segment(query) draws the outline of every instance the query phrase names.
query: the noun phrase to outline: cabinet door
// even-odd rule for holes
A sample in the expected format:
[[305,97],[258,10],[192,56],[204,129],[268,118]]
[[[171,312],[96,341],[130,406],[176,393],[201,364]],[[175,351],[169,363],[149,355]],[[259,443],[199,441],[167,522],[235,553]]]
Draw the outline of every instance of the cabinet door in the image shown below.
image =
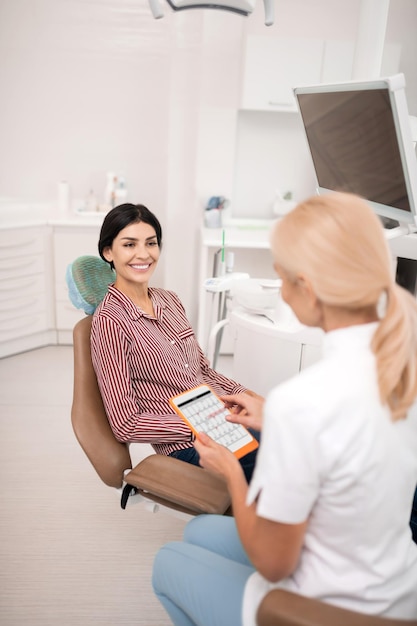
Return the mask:
[[[353,79],[355,51],[355,42],[348,40],[325,40],[321,82],[328,83],[349,81]],[[385,43],[384,48],[381,67],[381,76],[389,76],[398,72],[400,67],[401,48],[401,44],[393,43]]]
[[315,39],[281,39],[264,36],[249,36],[246,43],[242,97],[242,109],[289,111],[297,111],[292,89],[296,86],[307,84],[314,84],[320,82],[324,45],[323,40]]
[[33,275],[10,277],[0,281],[0,342],[9,342],[36,333],[45,331],[50,328],[49,313],[45,291],[45,275],[40,273]]
[[321,83],[327,83],[348,81],[352,79],[352,75],[354,55],[354,49],[355,45],[353,41],[327,40],[325,43],[325,49],[323,62],[322,77]]
[[47,339],[53,331],[54,321],[49,269],[51,264],[49,231],[42,226],[34,228],[3,229],[0,233],[0,356],[4,356],[47,343]]
[[260,333],[255,324],[254,329],[236,325],[233,364],[233,379],[243,385],[261,395],[265,396],[273,387],[298,373],[300,369],[301,349],[301,343],[276,336]]

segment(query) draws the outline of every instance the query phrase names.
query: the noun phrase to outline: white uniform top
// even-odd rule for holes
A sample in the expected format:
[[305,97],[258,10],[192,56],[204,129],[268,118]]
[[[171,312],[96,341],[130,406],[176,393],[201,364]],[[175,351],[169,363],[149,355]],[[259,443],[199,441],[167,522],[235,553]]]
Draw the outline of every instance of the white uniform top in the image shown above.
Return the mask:
[[377,323],[333,331],[325,335],[322,360],[272,390],[266,399],[261,444],[247,499],[248,505],[257,498],[257,515],[278,522],[294,524],[309,520],[298,567],[290,577],[276,584],[270,583],[256,572],[247,581],[243,604],[243,626],[254,626],[257,607],[269,589],[281,587],[359,612],[399,618],[417,618],[417,545],[413,542],[409,525],[414,491],[417,483],[417,415],[411,410],[408,419],[392,422],[387,408],[382,406],[379,398],[374,357],[370,349],[370,342]]

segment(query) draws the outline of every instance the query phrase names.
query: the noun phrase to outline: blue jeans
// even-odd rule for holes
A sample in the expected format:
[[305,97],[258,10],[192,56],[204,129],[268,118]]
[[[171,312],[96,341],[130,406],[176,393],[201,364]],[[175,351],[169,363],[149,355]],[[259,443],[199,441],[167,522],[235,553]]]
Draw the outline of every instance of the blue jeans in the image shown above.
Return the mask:
[[[244,472],[247,482],[250,482],[254,470],[257,454],[257,450],[255,450],[246,455],[239,460]],[[199,465],[199,455],[194,447],[191,447],[186,449],[173,452],[169,455],[194,465]],[[254,438],[259,442],[260,440],[260,433],[252,429],[248,429]]]
[[209,515],[201,515],[191,520],[185,528],[183,542],[171,542],[160,549],[154,560],[152,584],[155,593],[169,615],[174,626],[240,626],[242,621],[242,609],[244,589],[248,578],[255,570],[248,559],[238,536],[234,518],[225,516]]

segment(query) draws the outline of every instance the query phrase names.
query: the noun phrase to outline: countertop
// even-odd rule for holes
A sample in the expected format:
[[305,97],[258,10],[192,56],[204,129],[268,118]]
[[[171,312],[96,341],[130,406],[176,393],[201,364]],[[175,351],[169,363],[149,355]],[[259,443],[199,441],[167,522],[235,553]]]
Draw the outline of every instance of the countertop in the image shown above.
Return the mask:
[[270,219],[231,218],[224,222],[222,228],[214,228],[202,227],[202,244],[208,247],[218,247],[222,245],[224,231],[224,242],[226,246],[237,248],[246,248],[269,249],[270,245],[269,240],[272,227],[277,219]]
[[320,346],[324,337],[324,333],[321,329],[305,326],[298,321],[294,314],[288,313],[283,310],[282,314],[278,308],[274,311],[269,309],[261,310],[255,313],[239,306],[232,309],[230,316],[230,323],[239,325],[247,329],[255,330],[259,333],[272,336],[277,336],[303,344]]
[[[69,211],[63,213],[52,203],[31,202],[15,198],[0,198],[0,229],[6,229],[44,225],[61,226],[101,226],[106,213],[100,212],[77,211],[74,207],[81,205],[76,203]],[[224,229],[225,235],[225,242],[227,246],[242,247],[269,248],[269,232],[275,220],[238,218],[229,218],[222,228],[202,228],[203,244],[207,246],[216,246],[221,245]]]
[[7,229],[47,225],[58,226],[90,226],[94,227],[101,226],[105,213],[80,212],[72,210],[62,213],[51,203],[36,203],[14,198],[0,198],[0,229]]

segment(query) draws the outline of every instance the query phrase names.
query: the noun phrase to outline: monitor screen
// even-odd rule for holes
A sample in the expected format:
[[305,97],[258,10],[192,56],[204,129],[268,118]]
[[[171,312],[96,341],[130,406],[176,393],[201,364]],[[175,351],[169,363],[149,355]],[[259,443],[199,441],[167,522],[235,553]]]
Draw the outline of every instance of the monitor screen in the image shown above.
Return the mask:
[[408,224],[417,224],[417,164],[412,142],[410,125],[406,101],[404,76],[401,74],[390,78],[371,81],[303,87],[294,89],[316,175],[318,192],[343,191],[355,193],[367,199],[380,216]]

